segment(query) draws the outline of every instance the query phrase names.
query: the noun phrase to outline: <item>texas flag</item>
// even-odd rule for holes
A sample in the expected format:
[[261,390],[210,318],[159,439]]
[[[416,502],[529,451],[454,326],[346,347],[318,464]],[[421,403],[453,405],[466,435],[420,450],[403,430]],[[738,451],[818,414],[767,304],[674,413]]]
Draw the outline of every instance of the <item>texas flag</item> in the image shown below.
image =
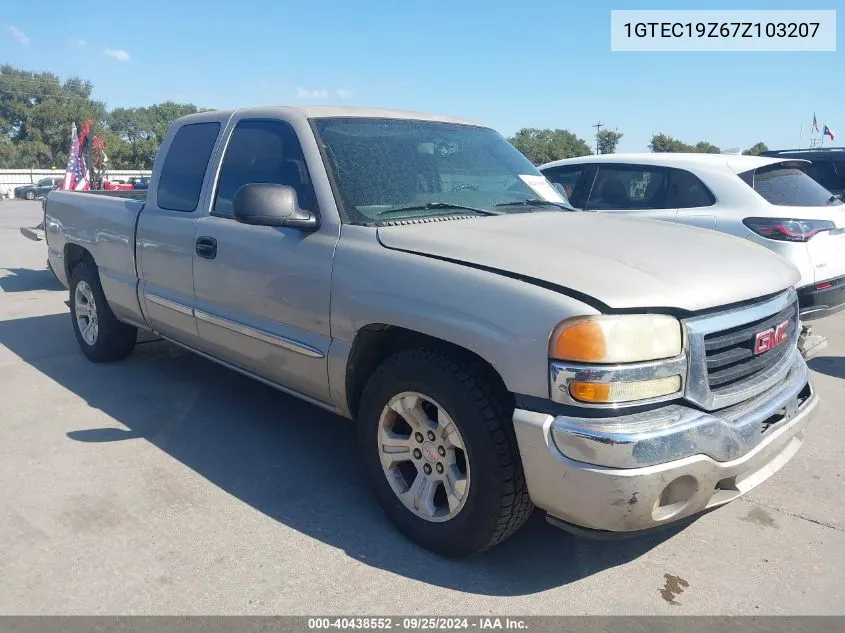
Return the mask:
[[823,132],[823,135],[828,136],[831,140],[831,141],[835,140],[836,136],[834,132],[826,125],[825,124]]

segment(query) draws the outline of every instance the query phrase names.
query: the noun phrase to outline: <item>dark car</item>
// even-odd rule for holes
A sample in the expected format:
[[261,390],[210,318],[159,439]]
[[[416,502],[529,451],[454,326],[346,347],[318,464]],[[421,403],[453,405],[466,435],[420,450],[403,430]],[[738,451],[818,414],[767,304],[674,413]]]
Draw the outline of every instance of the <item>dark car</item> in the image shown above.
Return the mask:
[[144,190],[148,189],[150,178],[149,176],[133,176],[128,179],[128,183],[133,185],[134,189]]
[[807,169],[807,174],[827,189],[834,195],[841,198],[845,189],[845,147],[831,147],[827,148],[775,150],[762,151],[761,156],[784,157],[808,160],[812,163]]
[[43,178],[33,184],[16,187],[13,194],[15,198],[23,198],[29,200],[33,200],[40,197],[45,197],[51,191],[59,187],[62,182],[63,178]]

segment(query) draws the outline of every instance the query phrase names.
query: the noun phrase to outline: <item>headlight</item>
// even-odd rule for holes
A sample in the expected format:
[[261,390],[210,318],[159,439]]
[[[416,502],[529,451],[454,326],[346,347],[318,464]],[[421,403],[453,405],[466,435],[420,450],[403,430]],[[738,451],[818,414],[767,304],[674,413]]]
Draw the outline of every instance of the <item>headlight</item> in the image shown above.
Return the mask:
[[683,345],[681,323],[673,317],[664,315],[601,315],[570,319],[559,324],[551,336],[549,356],[554,359],[582,363],[599,363],[603,364],[641,362],[674,357],[681,353]]

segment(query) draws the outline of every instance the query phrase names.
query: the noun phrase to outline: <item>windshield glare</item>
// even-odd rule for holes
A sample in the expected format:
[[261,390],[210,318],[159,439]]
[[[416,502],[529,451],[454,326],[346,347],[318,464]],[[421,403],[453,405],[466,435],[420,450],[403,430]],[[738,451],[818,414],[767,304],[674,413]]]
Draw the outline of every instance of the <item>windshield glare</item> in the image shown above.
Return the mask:
[[[444,203],[491,210],[497,204],[533,199],[566,202],[531,162],[494,130],[475,126],[419,120],[346,118],[315,119],[315,126],[337,185],[349,222],[360,224],[439,215],[468,213],[460,209],[443,209]],[[519,206],[495,207],[499,213],[518,213],[533,209]],[[438,209],[410,209],[384,214],[388,210],[439,203]],[[560,211],[557,207],[540,205],[533,210]]]

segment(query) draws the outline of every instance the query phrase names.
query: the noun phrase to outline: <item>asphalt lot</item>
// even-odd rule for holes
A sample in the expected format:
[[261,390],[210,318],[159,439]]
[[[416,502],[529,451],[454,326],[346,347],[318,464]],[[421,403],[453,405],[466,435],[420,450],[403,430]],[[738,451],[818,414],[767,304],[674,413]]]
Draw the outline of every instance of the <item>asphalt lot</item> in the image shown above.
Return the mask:
[[611,542],[579,541],[534,517],[518,535],[488,554],[462,561],[446,561],[417,548],[393,530],[369,496],[358,462],[352,424],[160,341],[142,343],[127,361],[112,365],[92,365],[78,349],[68,316],[67,295],[45,267],[46,246],[22,238],[18,227],[38,224],[41,204],[0,200],[0,614],[428,614],[432,615],[585,614],[845,614],[845,459],[845,314],[820,321],[815,329],[831,338],[828,350],[811,364],[822,404],[802,450],[781,472],[746,497],[705,516],[681,531],[643,539]]

